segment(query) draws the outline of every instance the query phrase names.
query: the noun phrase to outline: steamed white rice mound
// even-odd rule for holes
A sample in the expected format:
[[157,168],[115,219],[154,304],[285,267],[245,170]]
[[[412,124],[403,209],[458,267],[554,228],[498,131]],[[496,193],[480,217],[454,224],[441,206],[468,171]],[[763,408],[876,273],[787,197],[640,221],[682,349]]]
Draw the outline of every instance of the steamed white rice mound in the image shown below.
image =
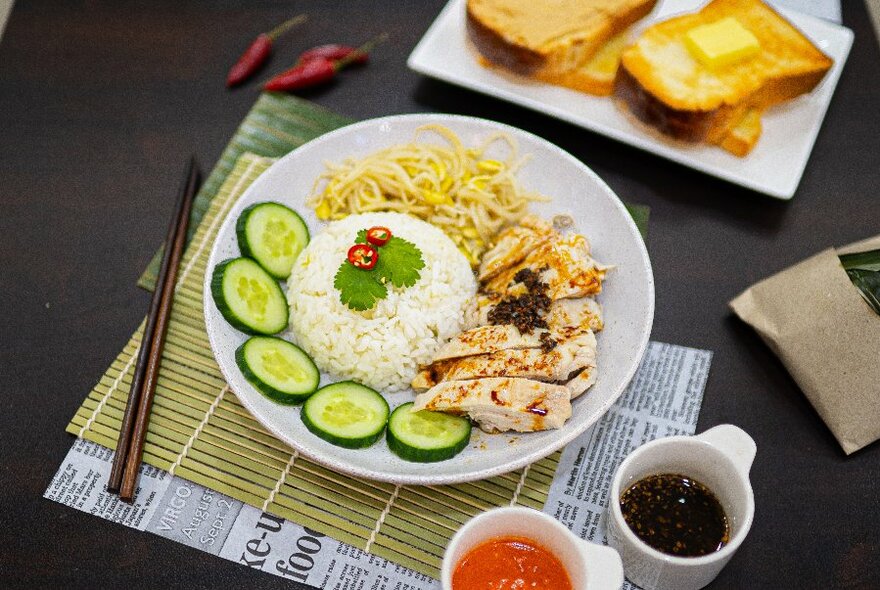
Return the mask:
[[[295,340],[313,359],[322,372],[330,373],[334,378],[348,378],[381,391],[391,392],[406,389],[416,374],[418,365],[429,363],[440,345],[462,330],[469,315],[477,285],[468,261],[451,240],[438,228],[409,215],[397,213],[368,213],[349,216],[330,224],[318,235],[313,238],[297,259],[288,282],[288,299],[290,306],[290,324]],[[362,312],[351,310],[341,302],[339,293],[333,286],[335,275],[343,262],[359,231],[374,226],[386,226],[394,235],[414,243],[421,251],[425,266],[420,272],[420,278],[414,286],[401,289],[388,285],[388,298],[378,301],[373,309]]]

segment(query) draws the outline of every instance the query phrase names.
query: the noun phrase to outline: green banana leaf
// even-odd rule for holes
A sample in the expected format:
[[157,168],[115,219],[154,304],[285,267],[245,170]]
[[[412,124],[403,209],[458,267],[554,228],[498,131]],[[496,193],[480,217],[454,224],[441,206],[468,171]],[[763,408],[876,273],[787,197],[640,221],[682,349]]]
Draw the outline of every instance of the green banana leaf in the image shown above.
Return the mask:
[[839,256],[842,265],[850,279],[860,292],[862,296],[871,308],[880,316],[880,249],[865,252],[849,254]]

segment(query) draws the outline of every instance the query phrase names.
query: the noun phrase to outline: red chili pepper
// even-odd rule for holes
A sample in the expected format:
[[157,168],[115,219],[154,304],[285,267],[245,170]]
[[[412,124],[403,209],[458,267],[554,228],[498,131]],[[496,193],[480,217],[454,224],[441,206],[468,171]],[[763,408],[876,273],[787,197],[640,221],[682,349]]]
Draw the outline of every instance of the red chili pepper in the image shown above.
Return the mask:
[[270,56],[273,43],[279,36],[291,28],[305,21],[307,17],[303,15],[299,15],[286,21],[268,33],[262,33],[254,40],[229,71],[226,82],[227,87],[232,87],[241,83],[253,75],[265,62]]
[[268,91],[288,91],[318,85],[333,79],[337,70],[333,62],[327,59],[319,58],[298,65],[275,76],[266,83],[263,88]]
[[270,79],[264,86],[264,90],[273,91],[289,91],[318,85],[332,80],[338,71],[359,59],[361,55],[365,55],[376,45],[388,37],[384,33],[351,52],[345,57],[336,61],[320,57],[307,61],[302,62]]
[[364,270],[370,270],[375,267],[378,259],[378,253],[376,249],[367,244],[357,244],[348,249],[348,261],[357,268]]
[[[306,51],[299,56],[299,63],[303,63],[318,58],[328,59],[332,61],[337,61],[345,58],[349,55],[357,50],[353,47],[340,44],[328,44],[315,47]],[[359,52],[352,63],[357,64],[364,64],[368,62],[368,53]]]
[[367,230],[366,234],[366,238],[369,243],[378,246],[382,246],[386,244],[392,236],[391,231],[387,228],[380,226],[376,226]]

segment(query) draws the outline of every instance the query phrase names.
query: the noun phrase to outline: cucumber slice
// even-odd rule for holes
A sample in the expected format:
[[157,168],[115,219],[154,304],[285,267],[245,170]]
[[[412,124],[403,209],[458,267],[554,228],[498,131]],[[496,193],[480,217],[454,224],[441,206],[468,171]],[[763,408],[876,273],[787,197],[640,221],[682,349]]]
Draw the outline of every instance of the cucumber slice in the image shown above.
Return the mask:
[[318,389],[320,374],[313,360],[297,346],[281,338],[265,336],[256,336],[250,338],[236,350],[236,361],[245,378],[267,397],[277,402],[290,405],[302,402]]
[[216,305],[223,316],[232,326],[249,334],[273,334],[284,330],[288,325],[289,308],[278,282],[254,261],[246,258],[237,258],[224,261],[215,267],[212,277],[211,290]]
[[335,445],[347,448],[363,448],[371,445],[380,438],[387,422],[390,409],[386,401],[378,392],[350,380],[325,386],[312,395],[304,404],[301,414],[302,419],[306,427],[317,436]]
[[425,410],[412,412],[413,403],[409,402],[396,408],[390,417],[387,432],[387,440],[389,448],[403,459],[415,462],[433,462],[446,460],[456,455],[468,445],[471,432],[471,422],[466,418]]
[[275,202],[262,202],[247,207],[238,218],[236,226],[236,234],[240,250],[243,256],[253,258],[270,274],[278,279],[285,279],[289,277],[296,258],[309,241],[309,232],[302,218],[292,209]]

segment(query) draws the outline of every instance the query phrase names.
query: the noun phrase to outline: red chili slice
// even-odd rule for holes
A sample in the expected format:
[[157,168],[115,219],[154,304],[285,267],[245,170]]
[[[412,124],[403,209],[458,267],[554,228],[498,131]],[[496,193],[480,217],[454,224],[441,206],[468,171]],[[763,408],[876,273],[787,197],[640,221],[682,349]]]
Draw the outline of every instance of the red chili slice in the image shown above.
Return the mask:
[[357,268],[364,270],[370,270],[374,268],[378,259],[378,253],[376,249],[367,244],[356,244],[349,249],[347,256],[349,262]]
[[367,230],[366,234],[366,238],[369,243],[378,246],[382,246],[386,244],[392,236],[391,232],[388,228],[380,226],[376,226]]

